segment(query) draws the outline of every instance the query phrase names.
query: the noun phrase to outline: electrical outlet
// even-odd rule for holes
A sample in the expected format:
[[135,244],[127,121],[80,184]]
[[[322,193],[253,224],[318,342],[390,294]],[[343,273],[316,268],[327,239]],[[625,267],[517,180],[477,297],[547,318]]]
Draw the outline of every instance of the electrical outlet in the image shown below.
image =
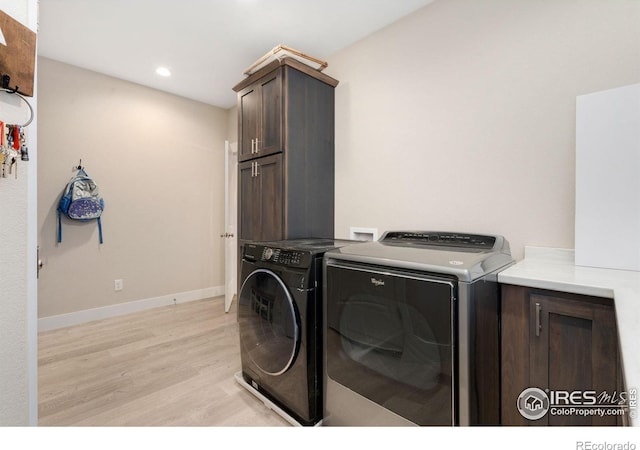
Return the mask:
[[121,291],[123,288],[123,280],[121,279],[118,279],[114,280],[114,290],[117,291]]

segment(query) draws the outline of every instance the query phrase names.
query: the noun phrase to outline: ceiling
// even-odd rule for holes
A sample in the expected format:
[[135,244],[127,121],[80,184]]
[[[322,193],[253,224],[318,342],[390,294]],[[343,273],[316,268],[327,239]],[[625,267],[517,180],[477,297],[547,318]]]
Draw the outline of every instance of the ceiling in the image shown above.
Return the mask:
[[[259,58],[276,46],[282,44],[322,60],[408,14],[428,4],[434,0],[39,0],[38,51],[39,55],[220,107],[229,108],[235,104],[235,94],[231,88],[244,77],[243,72]],[[169,67],[173,76],[164,79],[155,73],[156,66]],[[325,70],[330,74],[330,66]]]

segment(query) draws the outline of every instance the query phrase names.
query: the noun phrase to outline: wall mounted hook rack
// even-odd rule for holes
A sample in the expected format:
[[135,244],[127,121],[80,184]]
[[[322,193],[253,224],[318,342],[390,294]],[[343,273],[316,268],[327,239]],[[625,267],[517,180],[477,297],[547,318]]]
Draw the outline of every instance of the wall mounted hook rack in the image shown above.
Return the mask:
[[14,87],[16,88],[10,88],[10,76],[5,74],[1,76],[1,85],[2,89],[9,93],[17,93],[20,87],[16,86]]
[[34,112],[32,107],[28,100],[22,95],[18,91],[19,87],[15,85],[15,88],[9,88],[10,82],[10,75],[3,74],[1,80],[1,90],[9,94],[15,95],[21,99],[27,106],[29,110],[29,118],[26,123],[22,124],[21,127],[26,127],[30,125],[34,118]]

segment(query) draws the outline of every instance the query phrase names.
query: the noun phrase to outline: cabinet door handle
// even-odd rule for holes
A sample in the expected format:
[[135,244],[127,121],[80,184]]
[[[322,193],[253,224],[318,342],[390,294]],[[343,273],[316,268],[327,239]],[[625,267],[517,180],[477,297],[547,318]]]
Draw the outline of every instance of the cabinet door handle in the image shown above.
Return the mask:
[[255,147],[254,143],[255,145],[254,139],[251,139],[251,154],[254,154],[255,152]]
[[251,176],[253,177],[257,176],[254,174],[256,174],[255,165],[257,163],[253,162],[252,163],[252,169]]
[[259,176],[258,167],[259,169],[259,165],[256,161],[255,166],[255,176],[257,177]]
[[255,153],[258,154],[259,152],[259,140],[257,137],[255,140]]
[[541,317],[541,313],[542,309],[540,302],[535,304],[536,316],[536,325],[535,323],[536,331],[536,336],[539,337],[542,329]]

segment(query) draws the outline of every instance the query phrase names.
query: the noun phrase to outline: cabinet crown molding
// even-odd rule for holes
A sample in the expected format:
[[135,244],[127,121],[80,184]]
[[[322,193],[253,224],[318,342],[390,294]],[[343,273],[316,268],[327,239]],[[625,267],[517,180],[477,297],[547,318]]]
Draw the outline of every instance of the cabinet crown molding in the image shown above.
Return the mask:
[[306,74],[318,80],[335,88],[338,85],[339,81],[293,58],[283,58],[278,60],[273,61],[259,70],[244,79],[233,87],[234,92],[238,92],[252,84],[257,80],[281,66],[288,66]]

